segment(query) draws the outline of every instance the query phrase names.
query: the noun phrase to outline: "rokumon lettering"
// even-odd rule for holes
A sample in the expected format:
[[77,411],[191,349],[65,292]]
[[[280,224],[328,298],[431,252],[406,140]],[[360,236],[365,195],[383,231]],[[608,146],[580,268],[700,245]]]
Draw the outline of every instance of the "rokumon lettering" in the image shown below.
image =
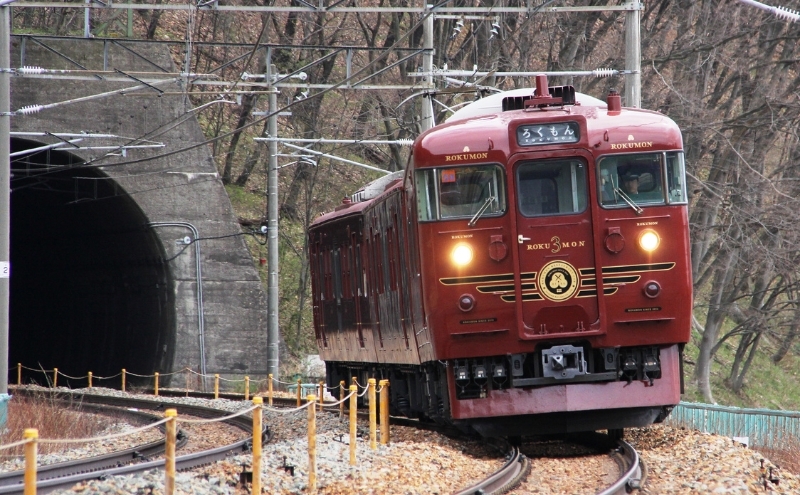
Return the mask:
[[628,149],[649,148],[653,146],[653,142],[628,142],[630,143],[625,143],[611,144],[611,150]]
[[458,161],[475,160],[488,159],[488,152],[483,152],[481,153],[465,153],[450,155],[445,155],[445,162]]

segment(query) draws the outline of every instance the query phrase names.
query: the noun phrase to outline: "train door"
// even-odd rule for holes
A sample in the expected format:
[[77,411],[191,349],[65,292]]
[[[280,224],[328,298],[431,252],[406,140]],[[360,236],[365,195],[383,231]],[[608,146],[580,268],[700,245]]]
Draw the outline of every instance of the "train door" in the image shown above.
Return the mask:
[[555,156],[551,153],[541,158],[529,153],[517,161],[513,169],[513,181],[516,194],[517,248],[518,277],[515,297],[520,320],[520,338],[533,339],[558,335],[570,336],[598,328],[599,314],[595,280],[595,267],[591,210],[589,199],[589,154],[572,153]]

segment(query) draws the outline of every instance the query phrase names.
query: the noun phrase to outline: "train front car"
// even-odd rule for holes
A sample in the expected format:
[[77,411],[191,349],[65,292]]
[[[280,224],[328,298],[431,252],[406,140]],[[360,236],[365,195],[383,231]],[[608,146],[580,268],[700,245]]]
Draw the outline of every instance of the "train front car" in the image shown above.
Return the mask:
[[[422,135],[415,144],[404,184],[410,213],[415,218],[420,267],[425,331],[429,335],[434,369],[448,395],[438,401],[438,414],[487,436],[514,436],[625,428],[661,421],[679,401],[682,390],[682,350],[689,337],[692,291],[689,258],[687,199],[681,133],[674,122],[660,113],[621,107],[619,96],[612,92],[607,103],[575,94],[571,87],[547,88],[545,77],[539,75],[535,94],[491,97]],[[502,111],[491,108],[502,100]]]

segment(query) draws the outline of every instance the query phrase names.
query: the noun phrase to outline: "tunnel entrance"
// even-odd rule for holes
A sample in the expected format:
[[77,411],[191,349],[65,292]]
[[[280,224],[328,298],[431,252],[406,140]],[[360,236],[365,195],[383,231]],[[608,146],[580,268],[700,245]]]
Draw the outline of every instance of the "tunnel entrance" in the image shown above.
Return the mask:
[[[60,151],[45,150],[14,156],[19,152],[39,147],[41,143],[11,138],[11,256],[9,346],[10,382],[15,383],[17,374],[12,369],[20,362],[23,366],[23,382],[46,384],[53,374],[46,376],[41,371],[56,368],[67,376],[84,377],[91,371],[95,377],[118,377],[110,380],[93,379],[93,386],[119,387],[121,369],[133,374],[150,375],[156,371],[171,369],[175,345],[175,311],[173,283],[161,244],[139,206],[103,172],[91,166],[82,166],[83,161],[76,155]],[[59,378],[58,386],[86,387],[86,379]]]

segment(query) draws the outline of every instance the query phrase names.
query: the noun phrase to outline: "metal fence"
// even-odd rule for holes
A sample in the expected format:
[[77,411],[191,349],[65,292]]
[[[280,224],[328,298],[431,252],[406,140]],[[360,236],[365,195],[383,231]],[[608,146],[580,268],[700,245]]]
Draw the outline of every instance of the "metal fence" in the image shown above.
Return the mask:
[[671,426],[685,427],[711,433],[732,437],[746,437],[748,445],[755,447],[774,448],[779,448],[800,443],[800,412],[794,411],[781,411],[765,409],[747,409],[699,403],[681,402],[675,407],[665,423]]

